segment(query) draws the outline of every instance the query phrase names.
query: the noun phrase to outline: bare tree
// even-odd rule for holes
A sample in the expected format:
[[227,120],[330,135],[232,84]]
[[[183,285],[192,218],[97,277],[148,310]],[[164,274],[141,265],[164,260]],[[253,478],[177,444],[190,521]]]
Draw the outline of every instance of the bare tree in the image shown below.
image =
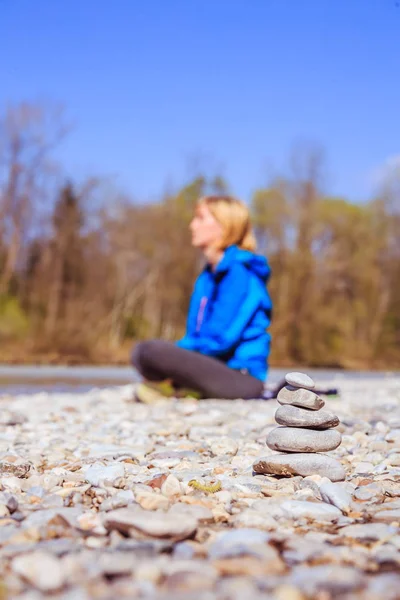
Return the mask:
[[49,159],[52,151],[66,134],[68,128],[63,124],[61,110],[32,104],[23,103],[18,106],[9,108],[0,119],[0,237],[3,254],[2,259],[0,281],[0,294],[7,292],[12,277],[15,272],[22,244],[30,225],[35,203],[40,202],[40,186],[49,164]]

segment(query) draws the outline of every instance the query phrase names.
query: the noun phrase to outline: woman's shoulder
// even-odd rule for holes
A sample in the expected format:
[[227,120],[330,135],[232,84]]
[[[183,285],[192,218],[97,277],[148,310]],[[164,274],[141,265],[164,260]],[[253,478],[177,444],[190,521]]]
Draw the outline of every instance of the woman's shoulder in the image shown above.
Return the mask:
[[222,271],[228,271],[238,273],[244,273],[253,275],[266,282],[270,274],[270,268],[267,259],[263,255],[247,250],[240,249],[236,245],[228,249],[220,266]]

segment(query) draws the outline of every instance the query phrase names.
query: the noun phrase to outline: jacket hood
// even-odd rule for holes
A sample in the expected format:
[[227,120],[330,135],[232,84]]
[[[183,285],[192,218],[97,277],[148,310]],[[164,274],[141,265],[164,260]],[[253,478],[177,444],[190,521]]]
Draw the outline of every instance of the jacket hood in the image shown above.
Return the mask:
[[265,257],[246,250],[243,250],[234,245],[227,248],[223,257],[216,269],[216,273],[225,271],[229,269],[232,263],[237,262],[241,262],[251,271],[260,278],[263,282],[267,282],[269,278],[271,270],[268,262]]

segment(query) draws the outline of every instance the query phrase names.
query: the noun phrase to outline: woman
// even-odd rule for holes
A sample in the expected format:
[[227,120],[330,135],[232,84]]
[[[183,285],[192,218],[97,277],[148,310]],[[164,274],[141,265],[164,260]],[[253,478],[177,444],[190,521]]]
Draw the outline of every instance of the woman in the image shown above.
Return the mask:
[[170,381],[176,390],[192,389],[199,397],[212,398],[261,398],[267,371],[267,360],[270,349],[270,336],[266,330],[270,324],[272,305],[266,286],[271,271],[266,258],[255,253],[256,243],[251,228],[248,209],[242,202],[229,196],[207,196],[200,199],[190,226],[193,246],[201,250],[207,262],[195,285],[188,314],[186,335],[175,344],[159,340],[144,342],[137,345],[133,353],[132,362],[146,380],[153,382],[151,386],[139,385],[136,393],[138,401],[151,402],[161,395],[171,395],[166,386],[153,386],[155,382]]

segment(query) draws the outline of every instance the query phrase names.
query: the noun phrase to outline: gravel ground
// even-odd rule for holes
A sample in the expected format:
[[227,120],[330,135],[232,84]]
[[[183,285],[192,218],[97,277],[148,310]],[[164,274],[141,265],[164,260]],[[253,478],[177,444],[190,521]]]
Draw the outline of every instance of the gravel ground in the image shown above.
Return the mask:
[[264,443],[275,424],[276,401],[166,401],[149,407],[132,401],[134,385],[75,394],[44,393],[0,397],[0,598],[34,600],[46,597],[74,600],[94,598],[217,599],[269,598],[279,600],[349,598],[394,600],[400,598],[400,378],[395,376],[379,379],[360,378],[340,381],[341,398],[327,399],[325,408],[339,416],[342,444],[327,455],[339,460],[346,473],[346,481],[333,483],[321,475],[283,478],[254,473],[253,464],[277,454]]

